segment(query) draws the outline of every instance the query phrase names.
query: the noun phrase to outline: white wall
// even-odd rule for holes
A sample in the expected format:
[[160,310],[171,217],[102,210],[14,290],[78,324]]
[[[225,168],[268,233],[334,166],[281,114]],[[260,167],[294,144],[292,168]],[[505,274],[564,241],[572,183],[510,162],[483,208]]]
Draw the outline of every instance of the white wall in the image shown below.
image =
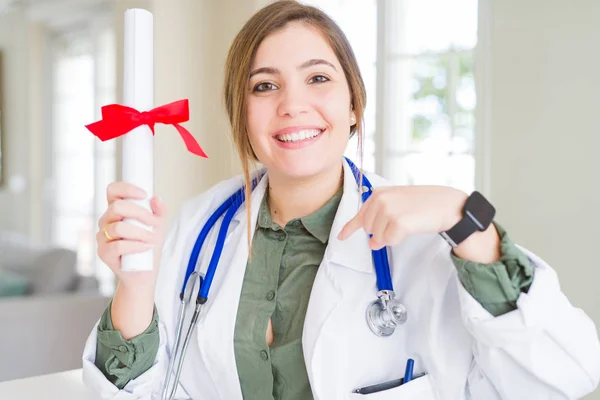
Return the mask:
[[45,227],[43,222],[47,220],[45,214],[50,207],[42,201],[47,196],[46,178],[51,174],[44,170],[48,164],[46,148],[50,143],[49,135],[51,128],[45,118],[51,113],[45,105],[49,97],[48,88],[51,73],[45,62],[49,54],[47,32],[44,26],[39,23],[33,23],[29,25],[28,56],[28,83],[29,87],[26,113],[28,126],[27,133],[31,144],[27,152],[29,169],[27,189],[29,207],[27,211],[29,234],[34,240],[43,241]]
[[3,71],[2,81],[4,110],[2,114],[4,135],[4,168],[5,184],[0,189],[0,228],[13,230],[24,233],[29,233],[29,202],[30,198],[27,187],[20,192],[9,191],[8,182],[16,178],[28,183],[30,177],[29,156],[30,141],[29,136],[29,116],[27,111],[29,102],[29,45],[29,27],[24,14],[16,10],[5,14],[0,14],[0,49],[2,53]]
[[[541,255],[557,270],[564,290],[573,304],[584,309],[600,326],[600,265],[597,252],[600,236],[600,178],[598,95],[600,91],[600,53],[597,48],[600,41],[600,2],[593,0],[564,1],[560,0],[492,0],[492,55],[491,186],[491,195],[498,210],[498,219],[518,242]],[[599,393],[589,398],[600,399]]]
[[3,95],[4,167],[5,183],[0,189],[0,229],[14,231],[29,235],[36,240],[40,240],[42,235],[44,178],[44,148],[47,143],[44,133],[49,131],[49,125],[44,123],[43,84],[45,70],[43,66],[45,31],[42,25],[28,21],[24,12],[17,10],[0,14],[0,52],[2,52],[3,72],[2,81]]

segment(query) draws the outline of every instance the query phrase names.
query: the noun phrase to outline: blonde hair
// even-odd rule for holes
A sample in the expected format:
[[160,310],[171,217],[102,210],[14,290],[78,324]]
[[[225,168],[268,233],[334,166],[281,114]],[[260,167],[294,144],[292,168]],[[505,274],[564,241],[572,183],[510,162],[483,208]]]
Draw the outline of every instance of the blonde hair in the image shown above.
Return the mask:
[[225,65],[224,100],[232,131],[233,140],[241,162],[245,187],[246,209],[248,224],[248,244],[250,248],[251,226],[250,194],[252,189],[250,181],[250,162],[254,163],[258,160],[252,148],[248,137],[246,109],[247,86],[251,67],[258,48],[264,39],[271,34],[284,28],[291,22],[300,22],[319,29],[332,49],[338,60],[346,77],[350,92],[351,105],[355,113],[356,123],[350,128],[350,138],[358,132],[358,147],[361,175],[362,171],[364,125],[363,118],[366,103],[366,89],[354,53],[345,35],[335,22],[320,9],[293,1],[276,1],[258,11],[247,21],[235,38],[230,48]]

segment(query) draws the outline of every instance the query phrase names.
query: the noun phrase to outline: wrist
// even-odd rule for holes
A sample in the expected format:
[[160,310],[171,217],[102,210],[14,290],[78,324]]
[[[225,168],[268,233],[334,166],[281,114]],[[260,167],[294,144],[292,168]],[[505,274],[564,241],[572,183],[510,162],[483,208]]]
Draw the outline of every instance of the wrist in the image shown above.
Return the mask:
[[119,281],[116,291],[123,297],[128,299],[132,298],[141,299],[154,299],[155,282],[133,282]]
[[458,190],[452,190],[445,200],[449,205],[446,213],[446,217],[441,235],[452,247],[455,255],[463,259],[487,264],[500,260],[500,242],[498,233],[492,223],[495,213],[494,207],[480,193],[475,191],[470,195]]
[[452,250],[456,256],[465,260],[471,261],[484,264],[491,264],[500,260],[502,256],[501,249],[501,240],[498,232],[493,222],[484,232],[476,232]]
[[[500,247],[500,239],[497,231],[490,219],[493,218],[495,211],[491,205],[488,207],[482,207],[482,201],[487,201],[483,197],[470,199],[470,196],[464,192],[456,189],[451,191],[447,200],[449,206],[444,223],[442,232],[449,236],[450,240],[455,241],[458,245],[453,248],[453,253],[460,258],[471,261],[486,264],[494,263],[501,258]],[[463,220],[469,218],[465,214],[465,209],[472,213],[471,218],[476,218],[480,225],[487,226],[484,230],[476,230],[472,233],[468,232],[470,230],[469,225],[463,226],[465,222]],[[460,223],[463,228],[455,228]],[[449,229],[455,232],[448,233]],[[488,208],[492,207],[490,212]],[[468,201],[472,202],[468,205]]]
[[111,317],[114,330],[121,332],[122,337],[126,340],[133,338],[145,331],[152,321],[154,308],[154,292],[148,287],[144,286],[140,286],[133,288],[120,282],[113,298],[111,309]]
[[462,220],[463,216],[463,209],[466,202],[469,196],[468,194],[460,190],[454,188],[450,188],[451,190],[446,201],[449,207],[444,215],[441,232],[444,232],[449,230]]

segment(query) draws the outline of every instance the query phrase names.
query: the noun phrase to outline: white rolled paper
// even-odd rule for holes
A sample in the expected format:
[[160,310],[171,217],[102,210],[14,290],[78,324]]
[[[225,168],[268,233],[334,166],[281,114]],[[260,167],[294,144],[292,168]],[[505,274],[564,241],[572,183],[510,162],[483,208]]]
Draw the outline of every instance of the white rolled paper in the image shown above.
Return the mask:
[[[139,111],[148,111],[153,108],[153,16],[149,11],[142,9],[127,9],[124,16],[124,105],[134,108]],[[123,135],[122,174],[123,180],[141,188],[146,192],[148,197],[143,200],[129,199],[151,211],[150,200],[153,194],[153,136],[150,128],[145,124]],[[122,271],[148,271],[153,269],[153,249],[146,252],[126,255],[122,257]],[[151,231],[152,228],[142,224],[138,220],[128,219],[126,221]]]

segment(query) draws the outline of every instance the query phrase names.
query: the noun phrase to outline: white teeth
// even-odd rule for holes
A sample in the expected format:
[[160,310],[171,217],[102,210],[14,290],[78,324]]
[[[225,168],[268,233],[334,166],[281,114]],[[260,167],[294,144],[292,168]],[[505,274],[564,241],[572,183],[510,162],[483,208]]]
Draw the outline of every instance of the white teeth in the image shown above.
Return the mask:
[[295,142],[304,140],[318,136],[322,131],[319,129],[306,129],[308,130],[303,130],[289,134],[277,135],[277,140],[284,142]]

